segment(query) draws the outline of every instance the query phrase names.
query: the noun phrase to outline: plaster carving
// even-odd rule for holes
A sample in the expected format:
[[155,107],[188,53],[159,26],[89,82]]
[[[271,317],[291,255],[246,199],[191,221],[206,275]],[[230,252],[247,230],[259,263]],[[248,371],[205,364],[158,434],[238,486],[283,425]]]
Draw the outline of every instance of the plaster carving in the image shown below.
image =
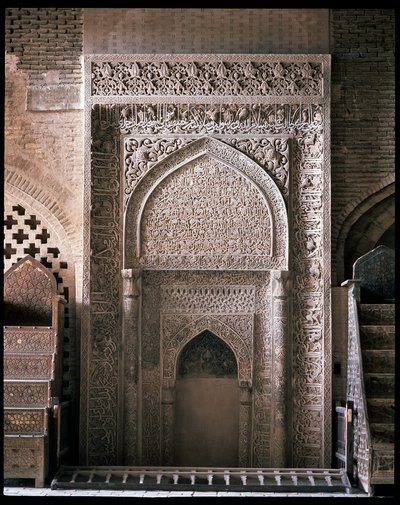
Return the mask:
[[[227,133],[235,138],[245,135],[283,135],[298,136],[323,132],[322,109],[319,103],[298,103],[292,104],[252,102],[248,100],[244,103],[222,103],[216,100],[212,103],[197,104],[190,101],[183,103],[174,103],[161,106],[155,103],[122,104],[119,119],[120,130],[122,134],[136,135],[167,135],[171,133],[181,135],[175,142],[184,144],[185,140],[181,137],[195,134],[216,136]],[[148,146],[144,146],[143,152],[138,153],[145,157],[149,155],[148,161],[152,161],[152,153],[147,151]],[[172,147],[174,142],[170,139],[167,144],[167,150]],[[151,109],[151,120],[147,115]],[[308,137],[306,144],[313,139]],[[162,150],[163,146],[157,146]]]
[[[148,136],[143,138],[127,137],[124,141],[125,187],[124,192],[126,196],[124,200],[125,208],[129,198],[129,196],[143,176],[157,163],[197,138],[189,135],[184,137],[176,138],[163,138]],[[258,138],[242,139],[234,137],[222,136],[221,139],[247,155],[263,167],[272,178],[282,192],[284,196],[288,194],[289,176],[289,141],[284,138]]]
[[[235,315],[225,316],[225,322],[222,318],[214,316],[203,316],[191,321],[189,325],[183,328],[175,335],[168,334],[168,319],[173,318],[180,318],[175,314],[173,315],[169,314],[162,317],[161,329],[163,337],[163,378],[171,380],[175,378],[177,374],[176,368],[177,364],[177,358],[185,345],[195,336],[205,331],[210,331],[217,335],[233,349],[238,363],[238,367],[239,383],[243,382],[248,384],[252,384],[252,336],[253,332],[252,315],[245,315],[237,316]],[[230,320],[241,319],[246,321],[247,325],[247,335],[237,335],[229,325]]]
[[[283,198],[273,181],[261,168],[240,152],[214,139],[204,138],[195,141],[158,164],[143,178],[132,193],[126,212],[126,222],[133,223],[126,228],[125,247],[125,256],[127,264],[135,266],[139,263],[142,268],[169,269],[260,269],[285,267],[287,261],[287,239],[288,235],[287,214]],[[159,208],[152,209],[153,201],[168,205],[168,198],[175,200],[174,207],[179,202],[180,208],[170,214],[166,222],[159,222],[155,228],[158,234],[173,233],[175,227],[177,236],[159,236],[156,244],[145,244],[151,237],[145,236],[146,222],[154,223],[153,214],[162,215]],[[251,237],[246,237],[249,230],[248,218],[254,211],[261,228],[252,228]],[[190,228],[179,228],[179,215],[188,211],[194,213],[182,220]],[[210,236],[202,236],[199,231],[209,229]],[[232,196],[230,186],[236,184],[238,189]],[[183,245],[184,250],[175,250],[170,248]],[[251,179],[254,185],[245,182],[244,176]],[[226,183],[225,195],[219,193]],[[226,236],[227,233],[239,233],[239,235]],[[219,235],[224,240],[218,245]],[[175,195],[174,191],[179,191],[179,199]],[[190,201],[185,200],[186,190]],[[210,216],[211,209],[215,209],[214,215]],[[210,228],[210,223],[215,223],[215,228]],[[220,204],[225,201],[225,206],[221,208]],[[254,235],[260,229],[260,236]],[[137,256],[132,259],[132,251]],[[191,190],[192,184],[196,190]]]
[[[272,255],[272,226],[270,214],[262,196],[246,179],[233,172],[225,165],[207,157],[202,157],[188,164],[155,189],[148,200],[142,216],[141,227],[141,254],[146,265],[146,256],[157,255],[175,255],[233,256]],[[259,221],[257,228],[251,226],[252,221],[256,215]]]
[[[122,422],[117,410],[108,409],[91,423],[90,402],[98,397],[92,372],[99,360],[112,360],[114,378],[122,362],[117,353],[119,325],[116,312],[121,269],[149,268],[142,281],[186,286],[230,283],[256,286],[254,324],[252,444],[251,463],[255,466],[274,465],[273,457],[282,447],[270,427],[280,420],[279,403],[275,412],[269,408],[275,401],[272,394],[281,368],[274,369],[272,346],[276,344],[276,351],[280,361],[284,355],[270,322],[275,316],[285,327],[285,300],[277,297],[273,304],[268,270],[290,270],[293,344],[292,353],[288,358],[293,376],[292,406],[293,418],[289,419],[288,450],[295,466],[323,466],[329,464],[330,382],[329,302],[328,289],[330,285],[329,200],[329,56],[196,55],[197,76],[190,76],[188,70],[194,55],[156,56],[139,56],[90,57],[89,64],[95,63],[97,74],[87,82],[88,114],[92,119],[91,159],[87,181],[92,182],[91,195],[86,200],[94,212],[86,227],[92,226],[92,272],[86,270],[85,285],[97,307],[93,323],[83,314],[91,339],[83,349],[83,358],[90,366],[82,372],[88,388],[83,387],[83,410],[87,410],[86,430],[81,439],[89,460],[99,464],[100,447],[104,451],[102,436],[106,440],[111,460],[116,462],[119,444],[115,430]],[[281,240],[270,262],[208,262],[198,257],[193,261],[167,261],[158,255],[141,264],[137,252],[141,245],[135,236],[147,202],[155,190],[187,164],[206,155],[252,181],[268,201],[274,236]],[[164,325],[167,320],[161,294],[142,286],[142,309],[141,332],[143,368],[143,415],[142,464],[159,464],[161,454],[160,425],[166,420],[161,415],[160,341],[153,336],[160,335],[160,323],[152,316],[162,308]],[[253,62],[256,69],[269,68],[263,92],[257,79],[243,78],[239,95],[230,94],[234,67],[244,73],[248,61]],[[142,82],[150,87],[143,93],[125,77],[136,60],[140,72],[153,64],[154,75],[141,75]],[[179,320],[168,319],[168,333],[177,334],[181,322],[188,326],[203,315],[173,311]],[[119,258],[121,239],[115,232],[120,226],[120,203],[124,193],[126,231],[123,258]],[[111,379],[105,389],[111,404],[119,391],[117,382]],[[290,252],[292,260],[288,263],[289,232],[286,205],[290,212],[291,232]],[[214,82],[208,90],[205,69],[208,62]],[[120,163],[119,134],[125,135],[123,159]],[[131,386],[130,366],[125,366],[126,392]],[[175,71],[182,64],[184,80],[181,88]],[[221,61],[227,73],[219,80],[217,68]],[[217,264],[222,270],[214,270],[215,280],[206,269]],[[188,86],[189,78],[196,78],[200,88]],[[316,410],[322,413],[310,423],[307,418]],[[274,74],[280,61],[283,71],[280,77]],[[216,319],[228,318],[222,308]],[[103,320],[100,312],[101,306],[106,309]],[[294,74],[285,73],[291,64]],[[229,268],[230,278],[222,277]],[[87,359],[94,352],[97,360]],[[307,76],[309,66],[315,73]],[[100,353],[101,341],[106,354]],[[119,166],[126,172],[120,177]],[[173,82],[175,92],[168,91]],[[241,331],[247,332],[241,320]]]
[[177,370],[177,377],[181,378],[190,377],[237,377],[237,365],[235,356],[227,345],[220,339],[208,331],[205,331],[190,341],[184,348],[180,354]]
[[[191,320],[190,324],[183,327],[175,334],[168,331],[172,328],[168,323],[169,319],[179,320],[182,315],[168,313],[162,316],[161,331],[163,346],[162,353],[163,359],[162,376],[163,392],[167,391],[173,387],[175,377],[185,376],[188,372],[198,377],[210,373],[214,376],[237,376],[242,390],[239,412],[239,464],[250,466],[251,457],[249,448],[251,437],[250,420],[249,416],[252,402],[250,391],[252,382],[252,367],[253,314],[205,316],[201,317],[189,316]],[[169,405],[163,405],[163,434],[164,454],[171,459],[173,452],[173,441],[171,437],[174,423],[173,412]],[[237,318],[246,321],[247,333],[236,334],[230,326]]]
[[200,286],[192,285],[188,286],[182,285],[176,286],[166,286],[161,289],[162,296],[161,301],[163,310],[176,313],[203,314],[217,313],[228,314],[253,313],[255,309],[255,288],[252,286],[230,285],[208,285]]
[[[189,62],[155,61],[132,61],[128,62],[116,61],[92,62],[92,95],[100,95],[150,96],[154,95],[169,96],[205,96],[214,95],[233,96],[274,95],[317,96],[322,94],[322,63],[301,62],[303,63],[278,61],[273,63],[252,61],[242,62],[229,62],[225,60],[203,62],[194,60]],[[147,120],[153,119],[153,114],[150,110],[147,114]]]

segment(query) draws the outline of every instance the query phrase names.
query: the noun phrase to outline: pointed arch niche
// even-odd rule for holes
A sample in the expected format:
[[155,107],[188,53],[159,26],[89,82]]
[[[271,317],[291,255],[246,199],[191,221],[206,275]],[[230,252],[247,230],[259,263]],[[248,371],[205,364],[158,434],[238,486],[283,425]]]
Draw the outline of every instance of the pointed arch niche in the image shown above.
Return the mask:
[[174,429],[173,465],[185,467],[190,465],[220,467],[234,467],[238,465],[239,431],[239,385],[237,371],[237,360],[229,345],[209,330],[205,330],[189,341],[181,351],[177,361],[173,412],[174,416],[172,424]]
[[[283,433],[280,440],[276,440],[272,454],[270,444],[262,446],[261,438],[270,438],[278,405],[270,381],[257,379],[257,387],[252,390],[253,370],[262,376],[274,376],[276,365],[273,361],[273,332],[287,339],[287,330],[277,331],[273,324],[272,281],[270,271],[280,272],[288,268],[288,221],[285,201],[279,189],[268,173],[246,155],[218,139],[204,137],[193,140],[150,168],[135,185],[126,206],[124,228],[124,271],[132,274],[125,286],[135,282],[140,323],[134,324],[128,296],[124,316],[125,342],[139,342],[142,366],[139,372],[143,389],[137,408],[129,406],[131,399],[126,397],[129,412],[142,412],[142,432],[139,436],[143,463],[150,464],[161,446],[160,463],[169,466],[189,455],[174,454],[181,429],[176,413],[181,407],[188,385],[177,379],[176,357],[188,341],[202,331],[211,331],[235,351],[238,373],[236,391],[230,390],[237,399],[237,440],[228,451],[227,461],[236,454],[233,466],[243,467],[277,461],[284,465],[286,448]],[[257,296],[267,306],[260,318],[264,327],[254,334],[255,302]],[[286,365],[280,362],[285,373],[278,378],[280,401],[284,405]],[[254,360],[254,339],[261,355]],[[197,380],[200,403],[203,381]],[[264,410],[271,412],[270,420],[265,421]],[[159,416],[154,406],[160,403],[162,408]],[[206,463],[199,454],[198,467]],[[270,349],[264,349],[264,342],[270,340]],[[208,409],[210,426],[214,414]],[[255,403],[254,411],[258,412],[254,421],[251,415]],[[162,394],[157,393],[157,383],[161,386]],[[229,420],[220,420],[228,426]],[[126,462],[133,463],[129,455]]]
[[288,233],[288,222],[285,202],[278,188],[270,176],[257,164],[241,152],[217,139],[207,137],[194,140],[159,163],[146,173],[133,190],[127,205],[125,216],[124,268],[163,270],[253,270],[287,269]]

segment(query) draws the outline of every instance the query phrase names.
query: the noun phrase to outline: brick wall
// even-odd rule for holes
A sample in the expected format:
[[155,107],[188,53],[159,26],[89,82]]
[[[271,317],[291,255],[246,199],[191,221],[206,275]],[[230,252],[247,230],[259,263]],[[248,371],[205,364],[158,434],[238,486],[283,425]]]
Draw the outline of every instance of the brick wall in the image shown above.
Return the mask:
[[[332,172],[332,217],[333,281],[335,285],[336,270],[335,265],[344,261],[344,257],[336,257],[336,241],[346,218],[355,207],[379,189],[385,180],[389,180],[395,169],[394,152],[394,123],[395,119],[394,98],[395,93],[394,74],[395,69],[394,48],[394,9],[333,9],[331,17],[332,65],[332,125],[331,148]],[[343,282],[344,278],[338,278],[337,283]]]
[[138,8],[84,8],[85,35],[84,52],[101,54],[172,53],[265,53],[329,53],[329,9],[302,9],[192,8],[158,8],[154,9]]
[[32,85],[55,84],[82,84],[82,74],[80,60],[83,43],[83,26],[82,9],[78,8],[63,9],[57,8],[13,8],[6,9],[5,30],[5,49],[7,53],[16,55],[20,59],[19,69],[27,73],[28,77],[28,84]]

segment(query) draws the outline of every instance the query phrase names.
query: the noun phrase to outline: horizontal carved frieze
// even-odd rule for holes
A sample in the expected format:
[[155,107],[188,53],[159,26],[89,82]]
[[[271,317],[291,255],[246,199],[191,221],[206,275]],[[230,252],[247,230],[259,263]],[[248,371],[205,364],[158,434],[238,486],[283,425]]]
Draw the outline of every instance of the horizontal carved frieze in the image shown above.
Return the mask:
[[210,285],[206,286],[183,286],[163,287],[161,291],[161,302],[163,311],[172,311],[176,313],[182,312],[191,314],[222,313],[253,313],[255,310],[255,288],[251,286],[237,286],[233,285],[215,286]]
[[294,136],[298,132],[307,132],[305,146],[313,140],[308,135],[321,129],[323,123],[322,116],[322,105],[312,103],[274,104],[250,103],[194,103],[148,103],[144,101],[137,104],[120,104],[119,128],[122,134],[161,134],[173,133],[182,135],[199,134],[207,135],[232,134],[239,137],[245,134],[281,134],[286,132]]
[[91,61],[91,95],[100,96],[230,96],[321,96],[323,92],[323,65],[321,61],[304,60],[299,62],[294,56],[290,61],[275,56],[272,60],[265,57],[262,59],[254,57],[233,61],[222,55],[204,59],[199,57],[184,61],[182,57],[175,58],[167,57],[159,62],[154,58],[145,60],[132,57],[128,62],[109,58],[104,61]]
[[135,266],[145,269],[156,270],[167,270],[171,269],[194,270],[198,269],[215,270],[261,270],[282,269],[286,268],[285,257],[272,257],[243,255],[239,256],[233,255],[219,255],[207,256],[199,254],[197,255],[143,255]]

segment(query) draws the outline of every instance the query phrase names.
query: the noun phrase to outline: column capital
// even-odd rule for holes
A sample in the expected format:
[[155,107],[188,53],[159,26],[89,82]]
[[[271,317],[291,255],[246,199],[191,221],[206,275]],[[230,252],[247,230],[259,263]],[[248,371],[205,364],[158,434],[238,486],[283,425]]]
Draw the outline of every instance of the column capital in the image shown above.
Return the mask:
[[272,270],[273,289],[272,293],[274,298],[287,298],[288,294],[289,272],[282,270]]

